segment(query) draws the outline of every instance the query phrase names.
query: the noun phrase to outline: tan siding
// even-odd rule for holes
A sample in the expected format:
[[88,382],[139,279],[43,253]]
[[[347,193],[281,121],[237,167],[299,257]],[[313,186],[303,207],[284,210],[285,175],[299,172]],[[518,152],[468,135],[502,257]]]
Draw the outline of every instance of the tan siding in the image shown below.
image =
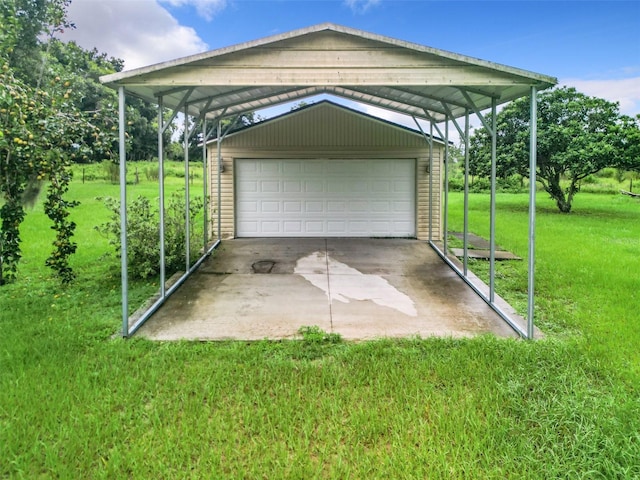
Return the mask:
[[[429,235],[429,175],[426,170],[429,163],[428,146],[423,138],[405,130],[347,112],[342,109],[326,105],[305,110],[281,120],[228,137],[223,143],[221,151],[225,170],[221,175],[221,221],[222,239],[235,236],[234,160],[251,158],[258,159],[317,158],[338,159],[361,158],[401,159],[408,158],[417,159],[416,186],[416,234],[418,239],[427,240]],[[441,144],[434,143],[433,178],[433,240],[440,239],[441,210]],[[212,231],[215,237],[217,230],[217,174],[215,145],[211,145],[208,152],[211,164],[210,186],[212,213]]]
[[222,143],[227,148],[243,147],[248,148],[278,148],[282,146],[295,147],[306,147],[313,146],[321,148],[340,147],[407,147],[424,148],[426,142],[421,137],[398,127],[393,127],[385,123],[360,116],[357,116],[338,107],[323,105],[319,108],[309,108],[286,117],[229,137]]

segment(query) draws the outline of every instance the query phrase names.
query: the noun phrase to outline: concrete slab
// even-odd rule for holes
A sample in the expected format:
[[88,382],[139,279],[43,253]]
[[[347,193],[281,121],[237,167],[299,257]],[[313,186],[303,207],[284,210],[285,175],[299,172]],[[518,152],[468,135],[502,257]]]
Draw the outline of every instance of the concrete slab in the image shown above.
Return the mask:
[[[483,249],[487,250],[490,249],[490,241],[473,233],[469,232],[467,235],[468,247],[475,249]],[[464,232],[450,232],[450,236],[451,235],[457,238],[462,241],[464,238]],[[502,249],[496,245],[496,249]]]
[[[224,241],[221,246],[139,330],[138,334],[152,339],[243,340],[294,338],[301,326],[317,326],[328,332],[335,332],[350,340],[410,336],[443,336],[464,337],[485,333],[516,338],[516,333],[446,265],[426,243],[414,240],[396,239],[237,239]],[[256,273],[252,265],[265,261],[274,262],[269,273]]]

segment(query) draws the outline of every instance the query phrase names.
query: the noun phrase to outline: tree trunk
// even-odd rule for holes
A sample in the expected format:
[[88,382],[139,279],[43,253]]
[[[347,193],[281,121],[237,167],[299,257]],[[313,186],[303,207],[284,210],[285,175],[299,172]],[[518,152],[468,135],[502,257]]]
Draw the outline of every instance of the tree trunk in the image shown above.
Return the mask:
[[561,212],[564,213],[570,213],[571,211],[571,206],[572,208],[571,202],[566,200],[564,197],[564,195],[560,195],[560,197],[554,197],[555,201],[556,199],[556,204]]
[[573,195],[571,192],[571,188],[568,196],[565,196],[565,192],[563,190],[560,185],[560,181],[559,177],[557,178],[547,179],[547,183],[543,183],[544,187],[547,192],[551,197],[555,201],[558,208],[562,213],[570,213],[571,209],[571,202]]

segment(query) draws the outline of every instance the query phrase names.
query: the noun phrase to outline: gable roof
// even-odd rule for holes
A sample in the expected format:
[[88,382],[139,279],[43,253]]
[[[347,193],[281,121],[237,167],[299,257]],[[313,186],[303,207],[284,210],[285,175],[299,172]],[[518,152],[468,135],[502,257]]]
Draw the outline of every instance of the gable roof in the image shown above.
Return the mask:
[[487,109],[494,98],[498,105],[528,94],[532,86],[542,90],[558,82],[553,77],[333,24],[322,24],[315,26],[140,68],[101,77],[102,82],[114,88],[124,87],[127,92],[153,102],[162,97],[164,106],[176,109],[186,108],[190,114],[212,118],[260,109],[320,94],[329,94],[430,120],[441,121],[448,117],[461,117],[468,111]]
[[[289,120],[299,115],[304,115],[310,113],[310,111],[322,109],[336,109],[344,113],[382,125],[386,127],[392,128],[417,137],[424,141],[424,135],[419,130],[390,121],[340,104],[329,100],[324,100],[301,106],[292,110],[270,118],[251,124],[243,126],[232,131],[227,135],[225,135],[225,140],[244,133],[258,129],[271,126],[280,122]],[[444,145],[444,141],[441,138],[434,136],[433,140]],[[207,143],[217,143],[215,138],[208,141]]]

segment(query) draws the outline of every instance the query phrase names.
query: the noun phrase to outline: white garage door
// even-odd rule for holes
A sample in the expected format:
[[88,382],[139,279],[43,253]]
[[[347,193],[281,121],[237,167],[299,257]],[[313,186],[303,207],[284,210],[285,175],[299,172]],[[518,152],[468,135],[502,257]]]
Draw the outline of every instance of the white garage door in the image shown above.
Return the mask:
[[279,160],[267,159],[249,160],[236,160],[235,170],[236,180],[236,235],[240,237],[312,237],[316,236],[341,237],[415,237],[415,161],[410,159],[394,160]]

